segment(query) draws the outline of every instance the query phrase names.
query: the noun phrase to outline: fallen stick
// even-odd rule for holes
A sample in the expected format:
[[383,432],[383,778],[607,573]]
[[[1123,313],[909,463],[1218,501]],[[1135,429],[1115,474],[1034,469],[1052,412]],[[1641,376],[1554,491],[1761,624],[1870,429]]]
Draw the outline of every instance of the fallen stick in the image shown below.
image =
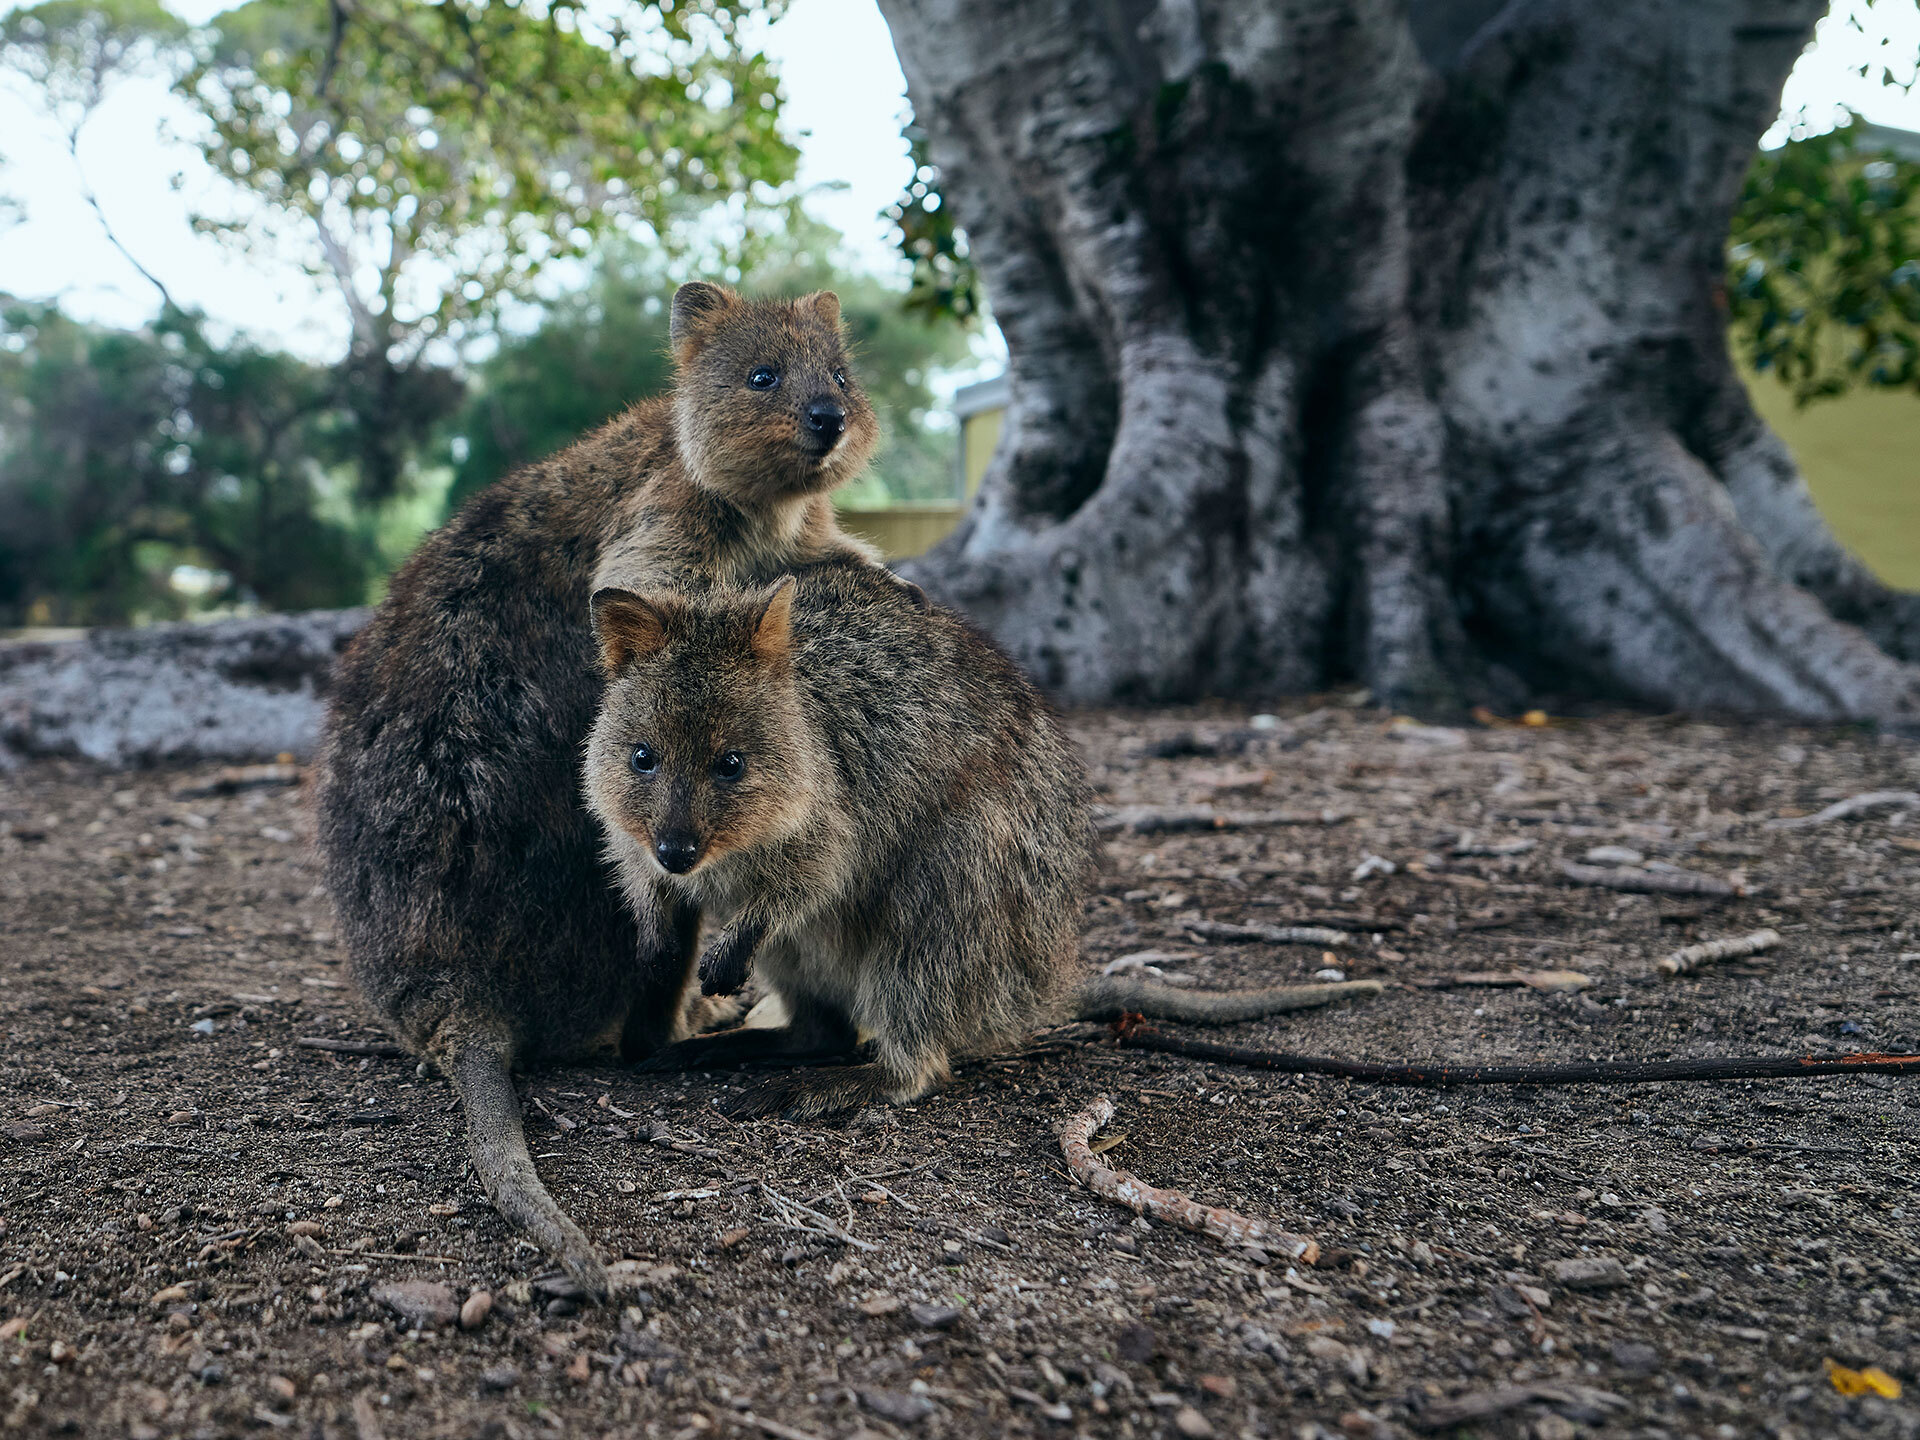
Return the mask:
[[[774,1220],[785,1227],[822,1235],[866,1252],[876,1251],[881,1247],[854,1236],[838,1222],[816,1209],[784,1195],[761,1182],[758,1188],[780,1214]],[[795,1219],[796,1214],[812,1220],[817,1224],[810,1226]]]
[[1462,972],[1415,979],[1408,983],[1420,988],[1483,987],[1512,987],[1523,986],[1549,993],[1573,993],[1591,986],[1592,978],[1580,972],[1567,970],[1515,971],[1505,972]]
[[1153,1187],[1130,1173],[1109,1168],[1092,1154],[1088,1143],[1093,1133],[1113,1118],[1115,1106],[1105,1097],[1099,1097],[1085,1110],[1063,1122],[1056,1130],[1062,1153],[1074,1178],[1100,1197],[1126,1206],[1137,1213],[1201,1233],[1223,1242],[1274,1250],[1288,1259],[1311,1265],[1318,1258],[1319,1246],[1310,1238],[1271,1229],[1258,1221],[1223,1208],[1203,1206],[1179,1192]]
[[1414,1418],[1414,1424],[1421,1430],[1441,1430],[1492,1417],[1530,1403],[1543,1403],[1555,1408],[1583,1412],[1588,1415],[1626,1406],[1627,1401],[1613,1393],[1586,1386],[1537,1382],[1474,1393],[1451,1400],[1427,1404]]
[[1811,815],[1776,818],[1768,821],[1764,828],[1771,830],[1787,830],[1811,827],[1871,810],[1896,806],[1912,807],[1920,804],[1920,792],[1904,791],[1874,791],[1860,794],[1840,800]]
[[1524,1084],[1547,1085],[1657,1083],[1711,1080],[1809,1078],[1858,1073],[1920,1075],[1920,1054],[1898,1055],[1870,1052],[1820,1059],[1809,1057],[1750,1057],[1665,1061],[1624,1061],[1483,1065],[1444,1060],[1425,1064],[1350,1061],[1218,1044],[1173,1036],[1148,1025],[1123,1021],[1115,1024],[1118,1045],[1214,1063],[1297,1074],[1325,1075],[1387,1085],[1434,1088],[1462,1085]]
[[1476,843],[1469,836],[1463,835],[1453,848],[1452,854],[1462,857],[1507,857],[1522,854],[1536,848],[1537,842],[1531,839],[1518,839],[1496,842]]
[[1125,830],[1140,834],[1191,831],[1212,831],[1280,826],[1313,825],[1332,825],[1348,817],[1343,813],[1328,809],[1317,811],[1276,810],[1260,811],[1224,811],[1208,806],[1129,805],[1096,814],[1096,829],[1103,833]]
[[411,1053],[402,1047],[390,1042],[369,1042],[329,1039],[317,1037],[298,1037],[295,1042],[296,1047],[345,1055],[403,1059],[412,1058]]
[[1352,936],[1347,932],[1319,926],[1293,926],[1285,927],[1238,924],[1205,920],[1186,921],[1183,928],[1197,938],[1230,941],[1250,941],[1277,945],[1286,944],[1317,945],[1327,947],[1344,947],[1352,944]]
[[813,1434],[771,1419],[759,1416],[750,1411],[736,1413],[732,1417],[737,1424],[757,1430],[777,1440],[819,1440]]
[[1682,894],[1719,897],[1732,897],[1746,893],[1744,888],[1720,877],[1689,871],[1652,871],[1629,868],[1598,867],[1563,861],[1558,868],[1562,876],[1573,883],[1628,892]]
[[[1303,923],[1347,931],[1366,932],[1404,931],[1408,928],[1406,922],[1397,918],[1364,914],[1329,913],[1309,914],[1300,917]],[[1255,908],[1295,908],[1296,904],[1292,899],[1269,895],[1248,897],[1244,903]]]
[[1769,927],[1743,936],[1701,943],[1681,948],[1658,962],[1657,969],[1673,977],[1685,973],[1703,964],[1755,955],[1771,949],[1781,943],[1781,936]]
[[221,770],[208,780],[186,782],[170,792],[173,799],[189,799],[231,795],[248,789],[299,784],[302,775],[301,766],[289,763],[272,763],[231,767]]

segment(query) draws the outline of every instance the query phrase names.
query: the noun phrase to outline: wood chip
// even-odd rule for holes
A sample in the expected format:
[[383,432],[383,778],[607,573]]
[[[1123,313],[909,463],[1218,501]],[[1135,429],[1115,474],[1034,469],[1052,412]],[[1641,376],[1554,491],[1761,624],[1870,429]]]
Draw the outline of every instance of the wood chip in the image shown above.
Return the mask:
[[1680,949],[1658,962],[1658,970],[1671,976],[1685,973],[1703,964],[1755,955],[1774,948],[1781,943],[1781,936],[1770,927],[1742,936],[1697,944]]

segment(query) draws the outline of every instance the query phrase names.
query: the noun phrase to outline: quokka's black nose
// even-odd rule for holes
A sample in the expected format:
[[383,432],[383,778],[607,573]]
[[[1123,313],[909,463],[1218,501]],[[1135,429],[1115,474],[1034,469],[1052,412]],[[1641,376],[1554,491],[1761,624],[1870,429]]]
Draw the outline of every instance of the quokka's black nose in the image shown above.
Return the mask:
[[811,402],[805,412],[805,420],[808,427],[814,434],[825,440],[836,440],[846,429],[846,413],[838,403],[825,399]]
[[674,874],[684,874],[692,869],[698,854],[698,843],[686,836],[667,836],[657,840],[654,848],[656,857],[665,870]]

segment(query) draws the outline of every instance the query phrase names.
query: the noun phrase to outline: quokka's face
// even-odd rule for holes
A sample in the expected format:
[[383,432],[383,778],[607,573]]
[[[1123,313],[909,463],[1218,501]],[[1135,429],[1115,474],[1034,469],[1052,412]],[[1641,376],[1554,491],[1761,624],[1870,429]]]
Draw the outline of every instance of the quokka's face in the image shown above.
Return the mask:
[[879,436],[876,418],[855,379],[841,332],[838,297],[825,291],[793,301],[748,301],[716,286],[696,283],[682,286],[673,300],[671,334],[676,363],[676,424],[682,446],[698,474],[742,502],[764,503],[832,488],[855,477],[869,461]]
[[588,801],[617,844],[631,843],[666,875],[689,876],[731,854],[792,832],[809,794],[804,763],[795,743],[804,723],[788,666],[787,610],[793,586],[787,581],[773,595],[696,609],[680,598],[644,598],[621,591],[600,591],[594,598],[595,626],[609,674],[608,690],[588,743],[585,778]]

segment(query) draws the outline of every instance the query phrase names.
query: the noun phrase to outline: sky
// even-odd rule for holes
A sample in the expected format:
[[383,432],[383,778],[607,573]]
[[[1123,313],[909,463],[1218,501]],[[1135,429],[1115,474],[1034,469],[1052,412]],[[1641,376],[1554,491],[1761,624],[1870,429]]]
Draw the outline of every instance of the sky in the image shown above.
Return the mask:
[[[346,344],[346,322],[340,302],[291,266],[277,268],[193,233],[188,218],[195,207],[218,203],[216,184],[183,136],[192,118],[158,81],[134,80],[122,85],[82,135],[80,159],[87,178],[125,241],[182,302],[263,341],[318,359],[334,358]],[[898,196],[910,170],[899,124],[906,108],[905,87],[886,26],[872,0],[791,0],[787,15],[767,31],[767,45],[784,78],[786,122],[801,146],[800,179],[813,212],[843,232],[854,261],[876,271],[898,268],[879,212]],[[140,324],[159,309],[156,293],[107,242],[62,141],[18,89],[0,88],[0,191],[19,203],[26,218],[8,228],[0,220],[0,289],[35,298],[57,296],[75,316],[120,325]],[[1772,144],[1786,136],[1786,117],[1801,116],[1814,132],[1831,128],[1838,104],[1847,103],[1878,123],[1920,131],[1920,86],[1907,95],[1856,73],[1888,56],[1903,56],[1907,77],[1920,50],[1920,7],[1911,0],[1843,0],[1790,78]],[[174,0],[173,7],[188,21],[203,21],[225,6],[222,0]]]

